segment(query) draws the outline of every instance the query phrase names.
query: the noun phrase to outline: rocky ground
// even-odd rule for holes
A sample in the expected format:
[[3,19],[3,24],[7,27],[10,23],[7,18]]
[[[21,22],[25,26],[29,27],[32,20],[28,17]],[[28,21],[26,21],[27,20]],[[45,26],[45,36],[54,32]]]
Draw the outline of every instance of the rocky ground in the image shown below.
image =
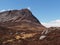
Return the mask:
[[16,31],[8,30],[10,31],[6,30],[7,32],[1,30],[0,33],[0,45],[60,45],[60,30],[50,30],[38,31],[34,32],[36,31],[31,31],[29,30],[25,31],[19,30],[21,31]]

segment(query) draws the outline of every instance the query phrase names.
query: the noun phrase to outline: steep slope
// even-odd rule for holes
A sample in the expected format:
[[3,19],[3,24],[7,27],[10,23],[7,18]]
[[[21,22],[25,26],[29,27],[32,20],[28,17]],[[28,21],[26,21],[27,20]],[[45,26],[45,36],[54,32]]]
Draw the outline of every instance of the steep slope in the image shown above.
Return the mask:
[[3,26],[13,29],[21,30],[19,29],[26,30],[24,29],[31,30],[44,30],[45,28],[37,19],[35,16],[34,17],[32,13],[30,13],[32,12],[27,9],[23,9],[21,10],[13,10],[7,11],[0,13],[0,23],[1,25],[0,26]]

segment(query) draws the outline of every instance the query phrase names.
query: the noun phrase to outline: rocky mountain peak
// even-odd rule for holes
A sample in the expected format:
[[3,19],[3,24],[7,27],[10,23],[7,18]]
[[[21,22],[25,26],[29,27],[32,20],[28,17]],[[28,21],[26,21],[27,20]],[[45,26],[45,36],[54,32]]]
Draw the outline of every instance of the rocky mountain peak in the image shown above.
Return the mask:
[[0,13],[0,22],[10,21],[15,22],[13,21],[17,22],[17,20],[20,21],[21,19],[25,20],[25,19],[33,22],[40,23],[35,16],[34,17],[30,10],[26,9],[21,9],[23,10],[12,10]]
[[28,30],[33,29],[31,30],[36,30],[36,29],[40,30],[41,29],[42,30],[46,28],[38,21],[38,20],[32,13],[29,9],[23,9],[19,10],[13,10],[7,11],[0,13],[0,23],[1,25],[7,27],[16,29],[14,28],[18,29],[16,28],[21,29],[22,28],[23,29],[27,29],[28,27]]

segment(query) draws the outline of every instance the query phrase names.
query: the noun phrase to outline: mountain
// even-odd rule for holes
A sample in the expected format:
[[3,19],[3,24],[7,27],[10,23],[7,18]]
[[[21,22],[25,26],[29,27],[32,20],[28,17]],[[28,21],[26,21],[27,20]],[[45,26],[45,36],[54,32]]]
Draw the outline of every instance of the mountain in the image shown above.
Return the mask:
[[38,20],[31,12],[31,11],[27,9],[23,9],[21,10],[13,10],[7,11],[0,13],[0,26],[12,29],[21,30],[44,30],[45,28]]
[[31,11],[27,9],[23,9],[21,10],[13,10],[2,12],[0,14],[0,45],[60,45],[60,27],[55,27],[45,28],[38,20],[31,12]]
[[[24,40],[28,38],[31,38],[38,33],[38,32],[46,29],[38,20],[31,12],[30,10],[26,9],[22,9],[20,10],[12,10],[8,11],[0,12],[0,45],[22,45],[21,43],[23,43],[23,39]],[[21,41],[22,42],[20,42],[20,41]],[[19,43],[20,44],[18,44],[18,43]]]

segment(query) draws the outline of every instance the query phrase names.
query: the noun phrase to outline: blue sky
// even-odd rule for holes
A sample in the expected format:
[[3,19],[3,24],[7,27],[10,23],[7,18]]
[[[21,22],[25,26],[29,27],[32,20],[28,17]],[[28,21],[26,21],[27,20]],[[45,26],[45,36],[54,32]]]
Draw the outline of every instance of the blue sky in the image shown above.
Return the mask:
[[5,10],[10,9],[19,9],[26,8],[30,8],[30,9],[35,16],[36,17],[37,17],[40,22],[49,22],[53,20],[60,20],[60,0],[0,0],[0,10],[4,10],[5,8]]

